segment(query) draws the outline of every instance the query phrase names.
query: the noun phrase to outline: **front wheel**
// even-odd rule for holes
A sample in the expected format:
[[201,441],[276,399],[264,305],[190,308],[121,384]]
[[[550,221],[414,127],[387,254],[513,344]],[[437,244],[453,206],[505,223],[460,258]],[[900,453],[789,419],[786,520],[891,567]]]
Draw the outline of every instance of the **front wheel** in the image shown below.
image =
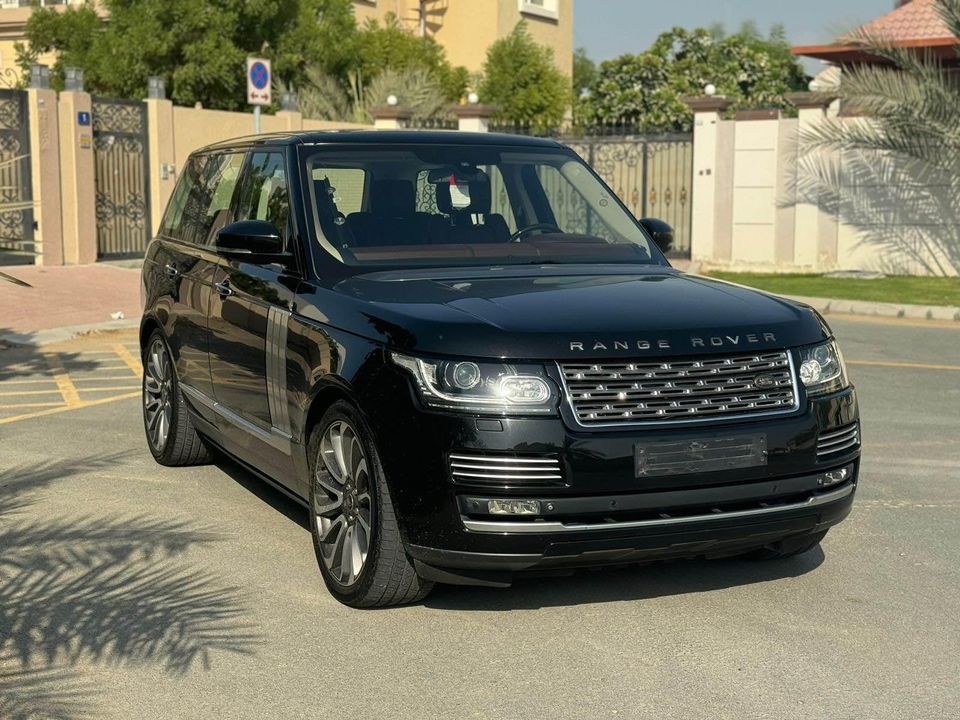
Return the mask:
[[330,407],[311,433],[309,447],[311,479],[310,496],[311,527],[315,551],[322,576],[331,594],[342,603],[357,608],[388,606],[414,602],[426,596],[433,584],[418,577],[404,549],[392,503],[371,435],[358,411],[347,402],[339,401]]

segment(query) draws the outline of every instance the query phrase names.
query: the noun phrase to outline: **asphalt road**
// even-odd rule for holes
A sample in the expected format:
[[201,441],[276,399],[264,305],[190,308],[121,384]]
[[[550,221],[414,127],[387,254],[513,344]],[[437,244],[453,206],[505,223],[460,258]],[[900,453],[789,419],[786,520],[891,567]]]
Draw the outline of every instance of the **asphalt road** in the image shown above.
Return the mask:
[[519,583],[510,590],[440,587],[420,606],[360,612],[340,606],[326,594],[315,566],[305,512],[227,461],[203,468],[169,469],[156,465],[145,448],[130,358],[131,336],[95,338],[38,353],[0,350],[0,718],[37,709],[36,717],[90,718],[602,718],[957,718],[960,693],[960,331],[957,327],[833,319],[860,394],[866,455],[853,516],[829,534],[821,549],[776,565],[734,561],[680,562]]

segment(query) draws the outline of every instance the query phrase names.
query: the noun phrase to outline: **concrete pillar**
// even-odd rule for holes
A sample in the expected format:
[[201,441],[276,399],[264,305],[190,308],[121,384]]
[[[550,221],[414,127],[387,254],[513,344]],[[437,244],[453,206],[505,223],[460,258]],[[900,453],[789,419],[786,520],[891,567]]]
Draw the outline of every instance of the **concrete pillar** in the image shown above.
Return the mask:
[[[816,204],[808,202],[801,202],[802,198],[798,196],[795,212],[795,228],[794,265],[801,267],[808,267],[819,271],[833,268],[837,261],[837,248],[838,232],[837,219]],[[794,183],[802,183],[800,157],[803,151],[802,140],[804,133],[825,120],[828,109],[836,98],[812,92],[796,92],[786,96],[798,109],[797,143],[794,150],[797,154],[796,171]]]
[[498,109],[497,106],[493,105],[474,103],[475,104],[455,105],[451,106],[451,110],[458,120],[458,130],[468,132],[488,132],[491,118],[495,115]]
[[56,92],[47,88],[29,88],[27,92],[30,134],[30,155],[32,186],[32,199],[34,206],[36,265],[64,265],[62,220],[59,124]]
[[406,129],[413,117],[413,111],[405,107],[394,105],[375,107],[372,111],[374,119],[374,128],[378,130],[397,130]]
[[303,118],[301,112],[294,110],[282,110],[277,112],[275,116],[280,122],[283,130],[292,131],[301,131],[303,128]]
[[86,264],[96,262],[97,256],[96,202],[91,96],[87,92],[65,91],[59,95],[59,122],[63,245],[65,264]]
[[715,255],[716,212],[718,148],[718,127],[722,113],[732,105],[733,101],[723,96],[683,97],[683,101],[694,111],[693,185],[692,194],[691,259],[709,262]]
[[147,114],[151,234],[155,235],[158,231],[164,210],[175,185],[177,173],[173,126],[173,105],[171,101],[163,98],[149,98],[145,100]]

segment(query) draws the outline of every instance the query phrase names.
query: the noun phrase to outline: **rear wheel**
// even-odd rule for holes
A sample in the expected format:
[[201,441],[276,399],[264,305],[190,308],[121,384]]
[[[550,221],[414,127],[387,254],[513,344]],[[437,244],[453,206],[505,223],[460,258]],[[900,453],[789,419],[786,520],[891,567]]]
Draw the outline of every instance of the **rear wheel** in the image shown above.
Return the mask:
[[209,458],[207,449],[193,425],[181,393],[167,344],[161,332],[156,329],[149,339],[142,359],[143,371],[142,391],[144,427],[150,451],[158,463],[169,466],[195,465],[207,462]]
[[785,539],[748,553],[743,557],[753,560],[776,560],[790,558],[808,552],[817,546],[827,534],[827,529],[813,534]]
[[404,549],[391,499],[371,436],[357,410],[348,403],[340,401],[332,405],[312,431],[309,445],[311,462],[311,527],[317,560],[327,588],[337,600],[352,607],[380,607],[414,602],[426,596],[433,584],[418,577]]

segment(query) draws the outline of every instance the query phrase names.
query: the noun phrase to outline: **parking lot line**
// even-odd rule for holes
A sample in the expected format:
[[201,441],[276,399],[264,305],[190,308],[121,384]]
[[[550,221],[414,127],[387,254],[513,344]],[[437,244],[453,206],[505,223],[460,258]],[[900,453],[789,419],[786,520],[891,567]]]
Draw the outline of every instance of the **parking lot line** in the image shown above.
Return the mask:
[[0,410],[15,409],[20,409],[36,407],[64,407],[62,402],[41,402],[39,403],[21,403],[0,405]]
[[17,397],[31,395],[47,395],[60,393],[59,388],[48,390],[29,390],[10,392],[0,392],[0,397]]
[[105,404],[116,401],[139,397],[140,391],[126,393],[126,394],[93,400],[84,401],[80,400],[78,404],[70,406],[64,405],[34,412],[4,418],[0,418],[0,425],[6,424],[23,420],[52,415],[68,411]]
[[140,377],[142,370],[140,361],[132,355],[128,349],[123,344],[117,344],[112,348],[115,352],[131,370],[134,376]]
[[62,396],[65,404],[69,407],[73,407],[79,404],[81,401],[74,385],[66,371],[58,355],[51,353],[45,353],[43,356],[52,373],[53,377]]
[[937,370],[960,371],[960,365],[938,364],[915,363],[911,362],[858,360],[847,360],[847,364],[852,365],[874,366],[899,368]]

